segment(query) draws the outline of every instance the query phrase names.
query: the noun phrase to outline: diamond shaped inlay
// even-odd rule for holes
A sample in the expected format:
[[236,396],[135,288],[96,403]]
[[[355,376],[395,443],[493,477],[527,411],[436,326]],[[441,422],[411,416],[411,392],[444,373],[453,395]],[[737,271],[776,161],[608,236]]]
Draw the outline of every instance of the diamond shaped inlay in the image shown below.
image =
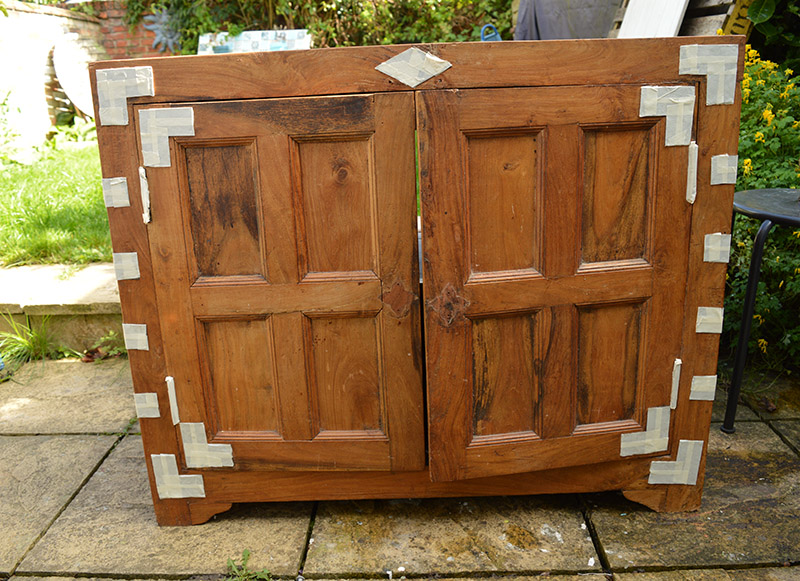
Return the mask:
[[410,48],[374,68],[379,71],[413,88],[452,67],[451,63],[417,48]]

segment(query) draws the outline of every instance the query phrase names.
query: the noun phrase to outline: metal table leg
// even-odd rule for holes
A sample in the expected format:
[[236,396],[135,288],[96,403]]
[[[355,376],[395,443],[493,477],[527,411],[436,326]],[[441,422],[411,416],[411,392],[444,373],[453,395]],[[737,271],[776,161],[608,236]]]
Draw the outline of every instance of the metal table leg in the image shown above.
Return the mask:
[[725,416],[721,430],[726,433],[735,433],[734,424],[743,373],[747,355],[747,346],[749,338],[762,259],[764,246],[769,233],[774,224],[771,220],[764,220],[761,225],[754,240],[748,280],[737,347],[735,354],[733,374],[730,387],[728,391]]

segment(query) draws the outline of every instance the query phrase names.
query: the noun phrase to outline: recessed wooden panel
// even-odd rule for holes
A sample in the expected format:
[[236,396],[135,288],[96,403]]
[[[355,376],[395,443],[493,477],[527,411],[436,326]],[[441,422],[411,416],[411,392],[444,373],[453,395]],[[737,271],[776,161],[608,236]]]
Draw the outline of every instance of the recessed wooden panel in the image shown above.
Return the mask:
[[380,376],[378,352],[377,320],[373,314],[361,317],[310,318],[310,349],[313,398],[316,404],[319,431],[353,431],[380,430],[382,426],[381,417]]
[[473,362],[473,436],[482,436],[520,432],[532,432],[536,429],[535,416],[539,399],[538,386],[534,371],[534,314],[495,318],[483,318],[472,321]]
[[296,140],[302,209],[305,243],[305,272],[359,271],[377,270],[374,213],[371,142],[368,135],[346,139]]
[[253,144],[220,146],[192,146],[184,149],[188,188],[191,232],[195,258],[199,275],[204,276],[243,275],[263,274],[261,253],[257,193],[256,167]]
[[467,135],[468,159],[468,202],[472,272],[485,272],[537,268],[539,247],[536,235],[536,226],[538,207],[538,181],[537,160],[539,141],[537,133],[498,135]]
[[649,180],[650,128],[623,128],[584,130],[584,185],[582,219],[582,262],[612,261],[644,257],[647,233],[646,222]]
[[636,399],[643,303],[607,306],[583,307],[578,309],[579,328],[578,349],[577,421],[578,425],[631,419],[634,413]]
[[280,427],[276,407],[274,383],[273,337],[271,319],[262,319],[204,322],[206,353],[211,382],[211,390],[216,404],[219,431],[263,431],[280,432]]

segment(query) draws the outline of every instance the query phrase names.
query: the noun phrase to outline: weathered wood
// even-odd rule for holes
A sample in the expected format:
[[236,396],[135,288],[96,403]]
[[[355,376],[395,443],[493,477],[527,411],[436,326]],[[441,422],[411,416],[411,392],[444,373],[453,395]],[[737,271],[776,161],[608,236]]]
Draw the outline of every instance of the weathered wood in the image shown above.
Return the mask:
[[[620,86],[547,88],[419,92],[421,174],[431,182],[423,182],[422,212],[425,261],[431,275],[425,278],[427,379],[430,415],[431,471],[433,479],[451,480],[605,461],[620,455],[620,434],[644,428],[648,407],[668,405],[672,365],[680,351],[690,215],[685,198],[686,147],[665,147],[664,118],[640,118],[640,87]],[[519,392],[505,404],[512,409],[518,400],[541,402],[535,409],[524,402],[505,423],[507,431],[485,434],[481,423],[491,391],[484,383],[501,378],[486,362],[486,344],[522,345],[514,366],[496,354],[494,364],[504,363],[502,381]],[[507,321],[506,316],[535,317],[537,330],[530,339]],[[473,155],[476,142],[493,146],[482,155]],[[478,211],[491,204],[492,211],[486,219],[471,205],[477,201]],[[530,380],[533,367],[537,370],[537,381]],[[452,168],[464,168],[462,178]]]
[[154,199],[151,235],[160,304],[172,306],[163,313],[168,369],[175,380],[182,421],[204,423],[213,443],[231,443],[237,465],[287,469],[354,470],[420,469],[424,464],[421,388],[417,333],[414,289],[413,117],[412,96],[406,93],[322,99],[299,105],[294,117],[287,101],[248,102],[238,110],[229,103],[194,104],[195,137],[174,140],[171,167],[147,168]]
[[[92,71],[122,66],[153,66],[156,96],[128,100],[129,126],[99,126],[105,177],[127,177],[132,207],[109,209],[115,252],[138,251],[142,278],[120,283],[125,322],[148,324],[149,351],[131,351],[135,390],[158,393],[163,417],[142,420],[146,454],[174,453],[181,474],[202,474],[207,497],[161,501],[152,486],[160,524],[201,523],[234,502],[576,492],[616,489],[656,510],[689,510],[699,505],[704,460],[697,485],[648,485],[651,461],[674,460],[680,439],[707,440],[711,404],[687,400],[691,376],[714,374],[717,336],[694,332],[697,306],[721,306],[725,265],[702,262],[704,234],[728,230],[733,186],[710,186],[710,156],[735,152],[737,106],[705,106],[706,77],[678,74],[682,44],[740,44],[742,39],[714,38],[420,45],[454,66],[412,91],[373,68],[409,47],[380,47],[95,63]],[[698,89],[693,136],[700,146],[697,202],[686,203],[687,147],[665,147],[665,117],[640,117],[641,85],[690,85]],[[179,105],[193,108],[195,136],[170,138],[170,167],[148,168],[153,221],[145,226],[138,194],[138,110]],[[231,444],[235,468],[188,469],[167,402],[164,375],[174,376],[182,422],[203,422],[210,443]],[[621,434],[645,430],[648,408],[669,404],[674,360],[684,361],[667,451],[620,458]],[[418,132],[425,302],[418,296],[413,132]],[[426,322],[423,361],[421,310]],[[426,364],[427,391],[420,382]]]
[[[91,72],[102,69],[126,66],[150,66],[154,68],[155,97],[131,99],[131,103],[204,101],[403,91],[410,89],[373,68],[410,47],[401,46],[349,47],[320,50],[138,59],[92,63]],[[680,45],[699,41],[705,44],[731,44],[731,37],[710,36],[691,40],[686,38],[620,39],[611,43],[603,39],[485,43],[420,44],[416,46],[454,64],[449,70],[417,86],[421,89],[620,84],[654,84],[680,81],[679,68]]]

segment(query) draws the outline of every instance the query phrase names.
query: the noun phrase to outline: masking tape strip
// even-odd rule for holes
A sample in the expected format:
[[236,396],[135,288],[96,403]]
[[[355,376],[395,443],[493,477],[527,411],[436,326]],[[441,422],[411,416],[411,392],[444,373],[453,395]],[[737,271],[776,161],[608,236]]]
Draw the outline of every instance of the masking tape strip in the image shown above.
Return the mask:
[[679,74],[701,74],[707,76],[706,105],[733,104],[735,98],[738,57],[738,45],[698,45],[682,45],[680,52]]
[[686,201],[692,204],[695,202],[697,191],[697,178],[698,158],[699,148],[695,141],[691,141],[688,148],[687,184],[686,189]]
[[114,253],[112,254],[114,264],[116,277],[118,281],[140,279],[140,273],[138,259],[138,255],[135,251],[128,253]]
[[152,392],[146,393],[134,393],[134,400],[138,419],[139,418],[160,418],[160,412],[157,394]]
[[738,155],[732,155],[724,154],[711,157],[711,185],[728,184],[735,184],[737,180],[738,159]]
[[127,350],[149,350],[149,346],[147,334],[147,328],[146,324],[123,324],[122,324],[125,346]]
[[677,406],[679,389],[681,368],[682,368],[682,360],[678,358],[674,360],[672,375],[672,388],[671,393],[670,408],[674,410]]
[[716,263],[728,263],[730,258],[731,234],[714,233],[705,235],[704,244],[704,261]]
[[704,442],[700,440],[680,440],[676,461],[655,461],[651,463],[648,484],[675,484],[696,485]]
[[715,307],[698,307],[698,310],[696,324],[696,333],[721,333],[723,323],[724,309]]
[[375,69],[395,79],[408,86],[413,88],[450,68],[452,64],[447,61],[414,47],[412,47],[375,67]]
[[152,454],[151,458],[158,494],[160,499],[179,498],[205,498],[205,493],[202,475],[179,475],[175,454]]
[[709,376],[694,376],[691,383],[690,400],[703,401],[714,401],[717,381],[717,375],[711,375]]
[[139,167],[138,172],[139,172],[140,190],[143,212],[142,217],[144,223],[151,223],[151,215],[149,185],[147,179],[145,167]]
[[140,131],[143,165],[149,167],[170,167],[169,137],[182,136],[195,136],[193,108],[189,107],[180,107],[178,108],[148,109],[139,110]]
[[99,116],[101,125],[127,125],[129,121],[127,106],[127,99],[133,97],[154,96],[153,69],[148,66],[142,66],[100,70],[96,71],[97,90],[99,105]]
[[629,456],[639,454],[646,454],[668,450],[670,410],[670,406],[648,408],[647,425],[646,430],[642,432],[626,433],[621,435],[620,456]]
[[127,183],[126,177],[117,177],[113,178],[102,178],[102,188],[105,206],[109,208],[113,207],[118,208],[130,206]]
[[180,421],[174,379],[172,376],[167,376],[165,380],[167,387],[171,416],[173,425],[178,425]]
[[194,468],[217,467],[233,467],[232,445],[227,444],[208,444],[203,423],[180,423],[180,428],[187,467]]
[[673,146],[690,145],[695,97],[695,90],[693,86],[645,86],[641,88],[640,100],[640,117],[655,116],[666,116],[665,146]]

